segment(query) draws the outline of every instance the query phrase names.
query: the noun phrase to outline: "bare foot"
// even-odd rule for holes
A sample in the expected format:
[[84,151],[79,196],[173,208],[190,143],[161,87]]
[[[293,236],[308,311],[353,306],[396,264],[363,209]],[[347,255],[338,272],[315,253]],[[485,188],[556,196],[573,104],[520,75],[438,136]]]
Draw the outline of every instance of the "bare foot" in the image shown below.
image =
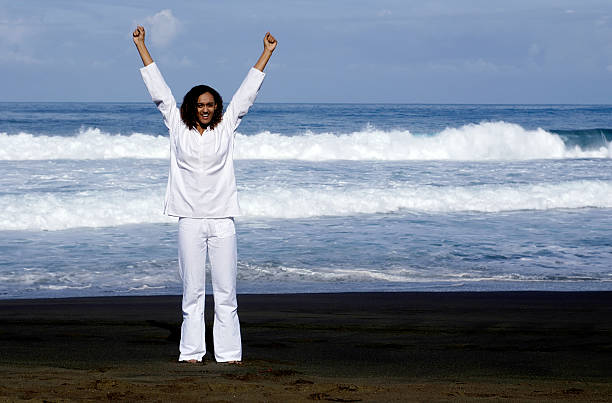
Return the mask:
[[238,361],[234,360],[235,361],[230,361],[226,362],[227,364],[232,365],[242,365],[242,361]]
[[182,360],[179,362],[194,364],[200,363],[198,362],[201,362],[195,359],[191,359],[189,360]]

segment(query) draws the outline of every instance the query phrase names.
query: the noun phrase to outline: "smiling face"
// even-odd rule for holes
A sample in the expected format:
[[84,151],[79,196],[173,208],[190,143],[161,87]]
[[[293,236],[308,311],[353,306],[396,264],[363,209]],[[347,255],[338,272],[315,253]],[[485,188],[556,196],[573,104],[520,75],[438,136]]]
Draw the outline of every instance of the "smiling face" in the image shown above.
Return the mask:
[[197,85],[187,92],[184,97],[180,109],[181,118],[184,124],[191,130],[197,129],[201,135],[208,127],[211,131],[221,122],[223,115],[223,100],[219,93],[213,88],[206,85]]
[[213,116],[215,110],[217,106],[215,102],[214,97],[210,92],[205,92],[199,96],[197,101],[196,108],[197,118],[198,122],[202,128],[206,127],[211,123]]

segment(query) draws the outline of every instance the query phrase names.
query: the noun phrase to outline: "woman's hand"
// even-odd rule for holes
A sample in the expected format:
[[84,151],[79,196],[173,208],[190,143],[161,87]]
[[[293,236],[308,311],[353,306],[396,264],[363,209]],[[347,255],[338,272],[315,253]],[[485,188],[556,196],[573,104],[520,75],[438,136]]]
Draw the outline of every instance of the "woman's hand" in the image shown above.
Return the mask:
[[133,33],[133,40],[136,45],[140,44],[144,44],[145,38],[145,31],[144,27],[140,26],[137,26]]
[[267,32],[265,35],[263,42],[264,42],[264,49],[260,57],[254,66],[254,68],[259,70],[263,72],[263,71],[269,60],[278,43],[274,36]]
[[145,30],[143,26],[138,26],[133,32],[133,40],[135,45],[143,62],[144,66],[150,65],[153,61],[145,44]]
[[264,42],[264,49],[270,52],[273,52],[277,45],[277,42],[273,35],[271,35],[268,31],[265,35],[263,42]]

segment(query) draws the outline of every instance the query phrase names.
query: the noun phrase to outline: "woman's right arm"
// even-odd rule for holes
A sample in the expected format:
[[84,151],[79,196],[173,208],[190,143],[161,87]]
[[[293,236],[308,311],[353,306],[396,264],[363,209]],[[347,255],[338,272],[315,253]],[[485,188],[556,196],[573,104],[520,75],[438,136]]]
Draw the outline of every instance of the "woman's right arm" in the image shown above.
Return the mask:
[[145,44],[145,29],[141,26],[137,26],[133,33],[133,41],[136,46],[140,56],[143,62],[144,66],[148,66],[150,64],[154,62]]
[[153,101],[157,106],[163,117],[165,125],[170,129],[171,138],[175,132],[175,128],[181,124],[180,113],[177,107],[175,99],[171,91],[153,60],[145,44],[145,29],[141,26],[137,26],[133,33],[133,39],[144,65],[140,70],[144,81]]

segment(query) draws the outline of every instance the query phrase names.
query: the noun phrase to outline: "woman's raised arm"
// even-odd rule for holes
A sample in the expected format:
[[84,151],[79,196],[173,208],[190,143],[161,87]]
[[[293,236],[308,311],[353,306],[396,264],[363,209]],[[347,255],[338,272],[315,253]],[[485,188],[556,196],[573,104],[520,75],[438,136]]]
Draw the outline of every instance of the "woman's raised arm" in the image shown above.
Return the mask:
[[262,53],[254,67],[256,69],[263,72],[264,69],[271,56],[277,45],[277,41],[268,31],[264,38],[264,49]]
[[145,44],[145,29],[141,26],[137,26],[133,33],[133,41],[136,46],[140,56],[143,62],[144,66],[148,66],[150,64],[154,62]]

